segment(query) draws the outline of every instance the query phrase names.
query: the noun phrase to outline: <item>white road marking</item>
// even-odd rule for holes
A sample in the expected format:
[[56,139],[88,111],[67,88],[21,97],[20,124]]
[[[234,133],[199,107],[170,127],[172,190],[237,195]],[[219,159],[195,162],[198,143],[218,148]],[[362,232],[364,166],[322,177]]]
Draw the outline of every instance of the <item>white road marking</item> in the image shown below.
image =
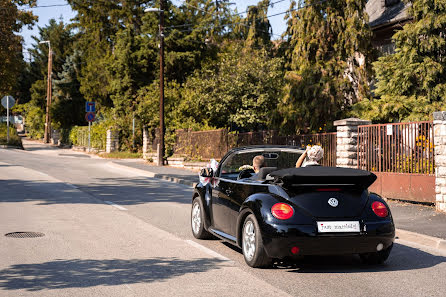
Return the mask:
[[203,251],[209,255],[224,261],[233,261],[228,258],[206,247],[191,240],[185,240],[185,242],[192,246],[197,248]]
[[74,189],[78,189],[78,187],[74,185],[69,183],[64,183],[69,187]]
[[120,210],[127,210],[127,209],[112,202],[108,201],[104,201],[105,203],[110,205]]

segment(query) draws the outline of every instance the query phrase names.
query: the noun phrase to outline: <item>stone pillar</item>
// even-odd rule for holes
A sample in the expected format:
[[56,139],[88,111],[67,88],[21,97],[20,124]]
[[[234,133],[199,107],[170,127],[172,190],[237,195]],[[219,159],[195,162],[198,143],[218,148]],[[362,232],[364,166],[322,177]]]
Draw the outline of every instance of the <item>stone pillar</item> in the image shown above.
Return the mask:
[[336,158],[337,156],[336,166],[338,167],[357,168],[358,161],[357,156],[357,150],[358,128],[359,125],[366,125],[372,123],[369,121],[356,118],[349,118],[347,119],[334,121],[334,126],[338,127],[337,128],[337,147]]
[[117,151],[119,148],[119,132],[115,130],[109,129],[107,130],[106,145],[106,153],[109,153]]
[[149,158],[148,153],[149,155],[150,139],[149,132],[147,127],[145,125],[143,128],[143,158],[147,160]]
[[445,110],[440,112],[434,112],[434,123],[433,121],[434,129],[434,154],[435,174],[436,206],[436,210],[446,212],[446,114]]
[[52,132],[51,143],[54,145],[60,145],[60,134],[59,130],[55,129]]

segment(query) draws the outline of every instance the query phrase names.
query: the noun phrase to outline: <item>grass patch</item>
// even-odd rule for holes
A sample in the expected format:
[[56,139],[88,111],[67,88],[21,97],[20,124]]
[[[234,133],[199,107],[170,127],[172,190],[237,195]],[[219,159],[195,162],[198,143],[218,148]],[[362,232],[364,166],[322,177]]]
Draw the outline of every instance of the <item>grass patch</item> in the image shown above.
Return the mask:
[[125,152],[124,150],[124,152],[120,152],[104,153],[100,153],[99,156],[105,158],[124,159],[131,159],[142,158],[142,153]]
[[11,145],[15,146],[22,147],[22,143],[21,139],[18,135],[16,130],[11,124],[10,127],[10,138],[8,143],[7,140],[7,125],[5,124],[0,124],[0,145]]

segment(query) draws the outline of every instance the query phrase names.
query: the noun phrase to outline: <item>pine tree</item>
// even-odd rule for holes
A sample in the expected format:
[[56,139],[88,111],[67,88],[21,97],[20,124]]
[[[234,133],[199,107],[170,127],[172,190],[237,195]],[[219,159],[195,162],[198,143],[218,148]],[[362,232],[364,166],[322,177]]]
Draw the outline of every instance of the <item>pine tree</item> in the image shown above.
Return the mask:
[[257,49],[262,48],[270,49],[272,44],[271,39],[272,28],[267,17],[268,9],[270,4],[270,0],[262,0],[255,6],[249,6],[247,10],[247,16],[240,23],[237,29],[243,33],[243,39],[245,39],[245,47]]
[[330,125],[334,119],[338,119],[352,104],[369,96],[368,82],[371,70],[370,63],[372,48],[370,43],[371,37],[371,32],[368,26],[368,18],[364,10],[367,0],[329,0],[325,1],[313,0],[299,1],[298,7],[293,1],[291,6],[287,32],[288,42],[287,58],[289,62],[286,76],[287,84],[284,90],[284,97],[279,107],[279,117],[282,121],[281,125],[285,132],[317,131],[325,124]]
[[85,100],[79,90],[80,84],[78,78],[81,74],[82,58],[82,54],[78,51],[74,51],[74,53],[67,57],[64,64],[62,66],[63,70],[57,74],[57,78],[53,80],[54,84],[53,94],[52,115],[52,121],[56,124],[53,126],[67,129],[72,128],[72,126],[85,124],[84,114],[85,116]]
[[408,12],[413,18],[413,22],[407,24],[392,37],[396,47],[395,53],[381,58],[373,64],[377,80],[377,88],[375,92],[379,99],[361,102],[355,106],[355,113],[360,116],[371,119],[376,122],[385,122],[417,120],[428,120],[434,111],[446,109],[446,0],[413,0]]

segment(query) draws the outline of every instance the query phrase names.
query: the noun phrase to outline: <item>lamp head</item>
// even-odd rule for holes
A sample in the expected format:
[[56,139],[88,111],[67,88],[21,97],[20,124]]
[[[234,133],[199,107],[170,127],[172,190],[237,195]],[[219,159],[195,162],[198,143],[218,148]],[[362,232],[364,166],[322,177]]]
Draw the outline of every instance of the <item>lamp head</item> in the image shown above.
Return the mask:
[[158,12],[163,12],[163,10],[156,8],[147,8],[143,11],[146,12],[156,12],[160,13]]

